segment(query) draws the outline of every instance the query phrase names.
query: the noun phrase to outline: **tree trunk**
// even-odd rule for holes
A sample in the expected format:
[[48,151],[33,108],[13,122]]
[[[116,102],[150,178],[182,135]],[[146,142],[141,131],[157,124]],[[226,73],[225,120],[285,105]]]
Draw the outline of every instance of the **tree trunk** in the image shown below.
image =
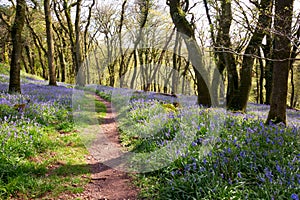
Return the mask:
[[96,67],[98,75],[98,82],[101,86],[102,81],[101,80],[101,71],[99,63],[99,60],[97,54],[96,47],[93,51],[96,64]]
[[[273,61],[271,60],[266,60],[265,74],[264,72],[266,84],[265,85],[266,94],[265,99],[266,97],[265,103],[266,105],[270,105],[271,101],[272,86],[273,72]],[[271,59],[273,58],[273,38],[270,37],[272,36],[267,36],[267,45],[263,48],[264,50],[265,57]]]
[[138,61],[136,49],[133,54],[134,60],[134,66],[132,78],[130,84],[130,88],[133,89],[134,89],[134,84],[136,80],[137,74],[137,69]]
[[76,84],[80,86],[84,86],[86,83],[85,70],[83,64],[82,54],[81,49],[81,42],[80,33],[81,35],[80,26],[80,22],[81,6],[82,0],[77,0],[76,4],[77,4],[76,8],[75,27],[75,48],[76,66]]
[[239,78],[235,60],[234,55],[230,52],[229,52],[232,47],[230,34],[230,30],[232,19],[231,0],[222,0],[221,3],[220,15],[218,20],[219,26],[217,32],[217,36],[215,44],[216,45],[215,50],[217,53],[217,67],[220,73],[223,73],[224,69],[227,68],[227,82],[228,80],[226,99],[227,107],[231,110],[232,100],[238,94]]
[[88,51],[89,51],[91,42],[89,35],[89,32],[88,32],[91,21],[92,13],[93,8],[96,3],[96,0],[93,0],[91,5],[89,6],[88,11],[89,9],[87,20],[86,20],[87,22],[84,31],[84,53],[83,53],[84,55],[86,71],[86,78],[87,84],[90,84],[91,78],[90,74],[90,70],[89,59],[91,55],[90,55]]
[[259,48],[262,42],[263,38],[265,34],[264,27],[268,27],[271,22],[268,17],[270,11],[272,7],[272,0],[262,0],[258,8],[260,11],[258,19],[258,23],[253,34],[245,51],[243,58],[242,67],[240,77],[240,83],[238,89],[238,91],[228,103],[228,108],[231,110],[242,111],[243,113],[246,109],[250,93],[252,82],[252,73],[254,61],[255,60],[254,55],[258,55]]
[[39,59],[40,61],[40,65],[42,69],[42,77],[46,80],[48,80],[47,72],[44,62],[44,58],[43,60],[44,56],[41,54],[43,54],[40,48],[39,47],[38,43],[37,42],[35,38],[34,42],[35,40],[35,46],[37,47]]
[[[190,95],[188,94],[190,93],[187,93],[185,88],[186,86],[187,72],[190,65],[190,58],[188,57],[186,61],[186,63],[184,67],[184,70],[182,74],[182,81],[183,79],[182,84],[182,92],[181,90],[182,94]],[[187,83],[189,83],[188,80]]]
[[290,107],[292,108],[294,104],[295,90],[294,74],[294,70],[292,65],[290,69],[291,75],[291,92],[290,103]]
[[[156,62],[153,58],[153,63],[152,63],[154,67],[154,70],[151,70],[149,76],[149,78],[146,74],[146,79],[148,83],[151,83],[156,80],[155,79],[163,62],[163,59],[167,52],[168,47],[170,43],[172,40],[173,36],[175,32],[175,30],[174,28],[171,34],[168,38],[159,57],[157,61]],[[143,65],[143,63],[140,63],[140,65],[145,66],[150,66],[152,61],[148,61],[148,54],[147,52],[145,58],[147,65]],[[152,57],[156,58],[156,52],[153,52],[156,50],[152,51]],[[145,91],[149,91],[149,88],[146,87]],[[151,71],[153,71],[152,75],[151,76]]]
[[260,88],[259,95],[260,93],[259,102],[260,104],[264,104],[263,86],[264,78],[264,65],[263,63],[261,51],[259,51],[259,58],[260,56],[259,61],[260,70],[259,85],[259,90]]
[[119,74],[120,88],[124,87],[123,86],[125,77],[123,76],[126,74],[128,67],[125,66],[125,57],[122,45],[122,30],[124,22],[125,8],[126,8],[127,0],[123,0],[121,15],[120,19],[120,23],[118,29],[119,27],[118,33],[119,43],[120,59],[120,63]]
[[25,21],[26,1],[24,0],[17,0],[16,13],[13,26],[12,25],[11,35],[13,48],[11,57],[10,70],[9,93],[21,93],[20,76],[20,61],[21,57],[22,41],[22,32],[24,25]]
[[113,50],[114,52],[112,40],[109,39],[108,32],[105,35],[105,40],[107,48],[107,55],[106,64],[108,69],[109,75],[109,86],[114,87],[115,81],[115,64],[116,60],[113,61]]
[[293,64],[295,63],[295,58],[299,55],[299,51],[298,50],[300,46],[300,40],[299,42],[300,36],[300,28],[299,26],[294,36],[298,41],[297,40],[292,44],[294,44],[291,53],[290,58],[291,58],[290,62],[291,80],[291,94],[290,103],[290,107],[294,107],[293,104],[294,106],[295,91],[295,87],[294,72],[294,68]]
[[47,44],[48,49],[47,54],[48,63],[49,75],[49,85],[55,86],[57,85],[56,80],[56,68],[54,64],[54,54],[53,37],[52,24],[50,6],[50,0],[44,0],[44,6],[45,18],[46,26]]
[[130,62],[132,57],[134,57],[134,70],[131,81],[130,82],[130,88],[132,89],[134,88],[134,84],[135,78],[137,75],[137,48],[139,44],[143,39],[144,41],[143,28],[145,27],[147,20],[149,12],[150,6],[150,0],[145,0],[142,2],[140,2],[140,8],[141,12],[140,23],[139,31],[136,39],[134,43],[134,47],[127,61],[126,67],[127,66],[128,66]]
[[90,64],[89,59],[90,61],[90,55],[87,55],[89,56],[84,59],[86,59],[85,62],[86,74],[86,78],[87,84],[90,84],[91,83],[90,70]]
[[66,81],[65,77],[66,79],[66,73],[65,75],[66,67],[66,63],[63,51],[64,50],[60,49],[58,51],[59,60],[61,71],[61,82],[65,82]]
[[[176,94],[178,91],[178,82],[179,76],[178,78],[179,71],[178,69],[180,65],[181,64],[177,62],[181,60],[181,58],[177,55],[180,55],[181,47],[181,45],[179,45],[179,42],[181,42],[179,36],[179,32],[177,32],[176,35],[175,45],[174,45],[172,58],[173,62],[173,68],[171,72],[172,76],[172,83],[171,92],[172,94]],[[178,49],[178,54],[177,52]]]
[[[212,88],[216,88],[212,91],[212,95],[213,105],[217,105],[224,104],[227,102],[220,102],[220,97],[223,101],[224,95],[224,91],[221,90],[225,89],[220,87],[222,80],[224,83],[224,79],[223,74],[225,68],[226,68],[224,59],[222,54],[218,48],[223,46],[224,47],[229,45],[230,46],[226,48],[230,48],[231,45],[229,35],[229,28],[227,28],[231,26],[231,19],[232,21],[231,13],[223,13],[220,15],[225,14],[223,15],[229,14],[229,18],[228,16],[221,16],[218,18],[223,19],[228,19],[226,20],[221,20],[219,21],[219,25],[217,37],[217,41],[215,36],[214,25],[211,18],[211,14],[209,12],[208,2],[209,1],[205,0],[203,1],[206,12],[206,17],[207,17],[210,28],[210,32],[213,48],[215,61],[217,66],[218,67],[214,69],[212,83]],[[225,36],[229,37],[226,39],[227,38],[221,39]],[[235,62],[229,62],[227,63],[232,63],[234,65]],[[234,56],[229,58],[234,59]],[[228,41],[225,44],[224,41]]]
[[25,50],[28,62],[28,65],[30,66],[24,66],[26,70],[27,73],[30,73],[36,75],[36,73],[34,63],[34,59],[32,57],[29,45],[25,45]]
[[[23,64],[23,66],[25,70],[26,73],[30,73],[28,64],[27,63],[25,58],[21,53],[21,60]],[[22,69],[21,68],[21,70],[22,70]]]
[[[64,0],[63,7],[67,23],[67,27],[68,27],[66,32],[67,32],[69,36],[70,46],[72,48],[70,48],[72,56],[72,66],[70,70],[70,78],[71,78],[75,76],[76,79],[77,71],[77,60],[76,49],[75,45],[74,32],[73,23],[72,23],[70,6],[68,4],[67,0]],[[60,24],[64,24],[63,23],[59,17],[57,17],[59,19],[60,23]],[[58,12],[57,15],[58,16]]]
[[212,105],[210,95],[208,84],[208,73],[203,64],[202,56],[201,51],[196,41],[192,24],[188,22],[185,17],[185,13],[182,9],[180,4],[180,0],[170,0],[166,2],[170,8],[170,13],[174,24],[177,29],[182,35],[188,49],[188,51],[193,67],[197,82],[198,104],[209,107]]
[[291,32],[291,27],[293,12],[293,0],[275,0],[275,19],[274,24],[276,32],[274,44],[274,58],[275,58],[273,70],[273,82],[271,98],[271,104],[269,114],[267,119],[267,123],[273,122],[274,123],[282,123],[286,124],[286,111],[287,101],[288,85],[289,63],[290,52],[291,46],[289,36]]

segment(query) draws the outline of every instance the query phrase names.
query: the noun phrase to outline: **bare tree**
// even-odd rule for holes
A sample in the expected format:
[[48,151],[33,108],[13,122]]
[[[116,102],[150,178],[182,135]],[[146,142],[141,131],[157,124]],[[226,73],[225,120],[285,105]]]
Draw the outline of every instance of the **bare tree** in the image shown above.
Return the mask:
[[[118,39],[120,36],[120,25],[117,21],[118,17],[118,11],[113,7],[115,6],[111,4],[109,5],[108,5],[96,7],[96,12],[94,12],[94,18],[97,29],[104,37],[104,41],[105,45],[103,45],[105,54],[104,56],[105,60],[105,66],[107,67],[109,78],[108,76],[108,81],[110,86],[114,86],[115,84],[115,77],[117,70],[116,66],[118,62],[117,57],[118,51],[120,48],[120,40],[118,45]],[[121,56],[124,55],[122,52]]]

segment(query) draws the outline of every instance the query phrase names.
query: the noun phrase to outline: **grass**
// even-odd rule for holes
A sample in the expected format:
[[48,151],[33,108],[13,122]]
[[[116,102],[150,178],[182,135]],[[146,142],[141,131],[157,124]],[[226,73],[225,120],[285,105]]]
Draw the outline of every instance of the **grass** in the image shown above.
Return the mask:
[[[247,114],[231,113],[218,109],[205,109],[200,107],[183,105],[177,108],[163,99],[156,100],[145,95],[134,95],[128,98],[125,91],[112,95],[114,88],[97,87],[97,94],[115,103],[118,114],[118,120],[123,147],[135,154],[129,162],[131,169],[142,173],[135,175],[135,183],[140,189],[140,198],[145,199],[291,199],[295,200],[299,199],[300,183],[300,154],[299,115],[296,111],[289,114],[292,126],[287,127],[276,125],[265,126],[261,117],[269,109],[263,106],[255,113],[256,105],[251,105],[251,111]],[[0,84],[0,168],[0,199],[58,198],[62,193],[82,193],[84,185],[89,181],[89,168],[84,158],[87,154],[86,145],[94,139],[94,134],[82,135],[77,131],[82,127],[92,126],[101,122],[105,111],[104,105],[95,101],[92,93],[96,89],[74,90],[64,87],[54,87],[32,84],[26,84],[22,85],[23,95],[10,95],[5,92],[8,84]],[[23,103],[27,98],[31,99],[30,105],[26,107],[25,111],[17,111],[13,105]],[[124,108],[118,107],[124,105],[119,98],[123,98],[128,105]]]
[[[0,187],[1,189],[0,198],[12,198],[16,197],[26,199],[37,197],[41,197],[45,194],[49,195],[51,190],[51,195],[55,196],[61,192],[67,190],[74,192],[84,185],[88,181],[81,178],[81,175],[89,173],[89,169],[85,163],[85,155],[88,153],[84,145],[80,142],[77,132],[64,132],[64,129],[57,130],[55,126],[51,125],[46,128],[42,127],[34,128],[34,120],[23,124],[22,119],[18,119],[17,126],[10,126],[13,119],[10,118],[1,123],[2,127],[1,139],[2,143],[1,160],[1,182]],[[81,179],[81,184],[72,188],[73,182],[77,182]],[[66,169],[65,165],[69,165],[67,174],[61,169]],[[21,130],[28,129],[28,135]],[[73,168],[74,165],[82,166],[79,168]],[[7,126],[12,132],[7,133]],[[5,125],[6,129],[3,131]]]
[[[254,114],[244,114],[232,113],[217,109],[206,109],[195,106],[169,109],[168,104],[162,104],[162,102],[142,99],[133,101],[123,113],[123,117],[119,120],[122,143],[128,150],[137,154],[144,153],[145,159],[139,157],[131,162],[137,171],[147,168],[148,163],[162,165],[157,168],[150,166],[147,172],[136,175],[136,184],[141,188],[140,197],[148,199],[299,199],[300,183],[300,143],[299,126],[284,127],[279,125],[266,126],[262,118]],[[160,163],[151,162],[151,158],[147,155],[154,152]],[[159,155],[161,149],[169,149],[169,156]],[[172,158],[172,162],[167,159]]]
[[[23,95],[11,95],[6,92],[7,84],[2,82],[0,96],[0,193],[0,199],[9,199],[56,198],[63,193],[79,193],[83,191],[85,186],[89,181],[90,168],[86,161],[86,157],[88,152],[79,132],[79,126],[86,126],[90,125],[84,121],[79,125],[75,120],[76,112],[81,114],[87,119],[92,118],[97,119],[97,124],[105,113],[105,106],[101,103],[95,101],[94,96],[90,94],[82,96],[83,101],[79,102],[81,104],[95,102],[94,109],[86,110],[80,112],[75,109],[72,97],[76,91],[69,88],[61,87],[55,87],[33,84],[26,84],[22,85]],[[24,110],[17,111],[13,105],[22,103],[27,99],[31,100]]]
[[[27,83],[40,81],[40,83],[45,82],[44,79],[36,75],[29,74],[25,72],[22,69],[21,74],[21,79],[22,83]],[[8,82],[9,80],[9,70],[10,68],[8,64],[6,64],[0,63],[0,82]]]

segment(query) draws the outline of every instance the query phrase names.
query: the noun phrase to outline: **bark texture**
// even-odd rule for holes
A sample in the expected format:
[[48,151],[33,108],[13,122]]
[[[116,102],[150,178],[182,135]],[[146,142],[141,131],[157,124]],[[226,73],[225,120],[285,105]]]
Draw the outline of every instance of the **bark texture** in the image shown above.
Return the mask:
[[12,25],[11,33],[13,49],[12,51],[10,67],[10,72],[9,91],[11,93],[21,93],[20,76],[20,65],[22,45],[22,33],[25,21],[26,1],[24,0],[17,0],[16,13],[13,26]]
[[45,18],[46,26],[47,44],[48,49],[47,54],[48,63],[49,77],[49,85],[56,86],[56,68],[54,64],[54,54],[53,37],[52,22],[51,18],[50,1],[51,0],[44,0],[44,6]]
[[267,119],[267,123],[273,122],[274,123],[282,123],[286,124],[286,110],[287,104],[288,82],[289,64],[290,52],[291,46],[289,37],[291,33],[291,26],[293,13],[293,0],[275,0],[275,22],[274,20],[275,31],[274,56],[275,59],[273,67],[273,80],[271,98],[271,104],[269,114]]

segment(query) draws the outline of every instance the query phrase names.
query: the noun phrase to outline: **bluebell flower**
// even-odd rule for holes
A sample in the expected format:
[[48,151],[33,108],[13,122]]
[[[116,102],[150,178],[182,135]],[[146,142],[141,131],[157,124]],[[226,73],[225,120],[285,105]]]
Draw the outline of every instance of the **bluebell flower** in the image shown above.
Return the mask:
[[291,199],[294,200],[299,200],[299,196],[297,194],[293,193],[291,196]]
[[219,174],[221,175],[222,179],[224,179],[224,174],[223,173]]
[[227,150],[228,153],[231,153],[232,152],[230,146]]
[[201,144],[203,140],[203,138],[199,138],[197,141],[198,144]]
[[255,131],[249,127],[248,129],[247,127],[247,132],[253,134]]
[[194,172],[196,170],[197,166],[196,162],[193,162],[192,164]]
[[243,158],[247,157],[246,156],[246,150],[245,152],[244,150],[240,152],[240,156]]
[[288,165],[290,169],[290,170],[294,170],[294,167],[289,161]]
[[260,120],[260,125],[264,130],[264,126],[265,127],[263,122],[261,121]]
[[232,128],[234,126],[235,122],[233,120],[230,125]]
[[252,138],[250,137],[248,138],[246,138],[246,144],[249,144],[252,140]]
[[229,161],[227,157],[224,157],[224,161],[223,159],[224,163],[228,163]]
[[218,166],[215,162],[213,166],[215,170],[216,169],[217,169]]
[[239,159],[237,155],[234,157],[234,161],[238,161]]
[[204,167],[200,167],[199,172],[204,172],[205,170],[205,168]]
[[282,173],[282,169],[281,169],[280,165],[276,164],[276,170],[280,173]]
[[265,179],[262,177],[260,177],[260,181],[265,182]]
[[184,169],[185,172],[189,172],[190,170],[191,169],[189,164],[187,164]]
[[269,180],[269,182],[272,182],[273,178],[272,180],[273,177],[272,172],[267,168],[265,168],[264,171],[265,171],[265,175]]
[[242,179],[241,172],[238,172],[237,175],[240,179],[241,177]]
[[296,176],[298,180],[298,184],[300,184],[300,174],[296,174]]
[[213,156],[212,155],[212,152],[211,151],[208,153],[209,157]]

